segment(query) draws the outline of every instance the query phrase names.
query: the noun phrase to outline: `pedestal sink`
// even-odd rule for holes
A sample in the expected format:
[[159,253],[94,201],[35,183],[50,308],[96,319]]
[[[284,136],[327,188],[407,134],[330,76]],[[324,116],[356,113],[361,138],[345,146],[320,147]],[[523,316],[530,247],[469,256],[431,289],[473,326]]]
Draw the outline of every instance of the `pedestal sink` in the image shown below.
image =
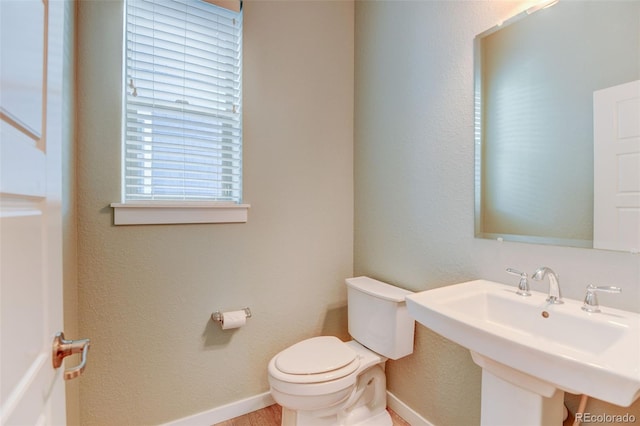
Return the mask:
[[481,421],[483,426],[493,426],[513,423],[545,426],[562,424],[563,400],[565,391],[576,394],[585,394],[616,405],[629,406],[640,397],[640,314],[604,307],[600,313],[587,313],[581,309],[582,302],[564,298],[565,304],[548,304],[546,294],[535,292],[529,297],[517,296],[515,287],[484,280],[477,280],[416,293],[406,298],[409,314],[420,323],[446,338],[469,349],[475,363],[482,367],[482,404]]

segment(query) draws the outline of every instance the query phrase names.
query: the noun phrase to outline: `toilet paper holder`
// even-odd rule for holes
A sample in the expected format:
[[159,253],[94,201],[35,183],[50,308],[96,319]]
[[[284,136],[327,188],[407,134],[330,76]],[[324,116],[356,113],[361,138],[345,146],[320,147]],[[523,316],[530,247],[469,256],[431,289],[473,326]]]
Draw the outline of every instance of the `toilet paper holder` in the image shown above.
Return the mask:
[[[222,323],[223,321],[223,315],[224,313],[220,311],[216,311],[212,313],[211,318],[214,322]],[[241,309],[245,312],[246,318],[251,318],[252,314],[249,308],[247,307]]]

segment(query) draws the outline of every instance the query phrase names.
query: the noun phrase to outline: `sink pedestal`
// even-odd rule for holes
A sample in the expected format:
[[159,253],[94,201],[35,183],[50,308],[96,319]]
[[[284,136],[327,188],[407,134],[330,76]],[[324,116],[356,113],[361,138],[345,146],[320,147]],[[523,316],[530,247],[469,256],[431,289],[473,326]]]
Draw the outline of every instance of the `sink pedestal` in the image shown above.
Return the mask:
[[481,426],[521,425],[525,426],[562,426],[564,392],[557,390],[551,398],[547,398],[503,380],[484,369],[482,375],[481,418]]
[[516,424],[525,426],[561,426],[563,421],[564,392],[548,383],[487,358],[472,351],[472,357],[475,363],[482,367],[481,426],[499,426]]

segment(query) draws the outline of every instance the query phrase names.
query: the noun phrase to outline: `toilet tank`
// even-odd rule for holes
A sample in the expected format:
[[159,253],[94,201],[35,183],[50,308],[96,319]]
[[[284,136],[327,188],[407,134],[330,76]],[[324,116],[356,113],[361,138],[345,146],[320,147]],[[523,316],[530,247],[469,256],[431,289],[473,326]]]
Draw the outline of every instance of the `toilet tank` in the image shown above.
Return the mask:
[[371,278],[364,277],[349,278],[345,280],[348,288],[348,325],[349,333],[357,342],[383,356],[393,359],[397,359],[413,353],[415,321],[409,316],[404,297],[413,293],[411,292]]

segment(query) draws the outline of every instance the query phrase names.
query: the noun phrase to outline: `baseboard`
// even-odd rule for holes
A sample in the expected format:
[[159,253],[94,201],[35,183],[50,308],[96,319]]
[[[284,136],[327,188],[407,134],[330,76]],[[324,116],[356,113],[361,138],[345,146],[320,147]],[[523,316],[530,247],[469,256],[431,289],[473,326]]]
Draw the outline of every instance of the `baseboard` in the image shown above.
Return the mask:
[[261,394],[241,400],[190,416],[167,423],[163,426],[200,426],[213,425],[269,406],[275,403],[269,391]]
[[387,390],[387,406],[412,426],[435,426],[423,417],[399,399],[393,394]]
[[[211,425],[235,418],[269,406],[275,403],[269,391],[261,394],[234,402],[183,418],[166,423],[164,426],[200,426]],[[393,394],[387,391],[387,405],[412,426],[434,426]]]

